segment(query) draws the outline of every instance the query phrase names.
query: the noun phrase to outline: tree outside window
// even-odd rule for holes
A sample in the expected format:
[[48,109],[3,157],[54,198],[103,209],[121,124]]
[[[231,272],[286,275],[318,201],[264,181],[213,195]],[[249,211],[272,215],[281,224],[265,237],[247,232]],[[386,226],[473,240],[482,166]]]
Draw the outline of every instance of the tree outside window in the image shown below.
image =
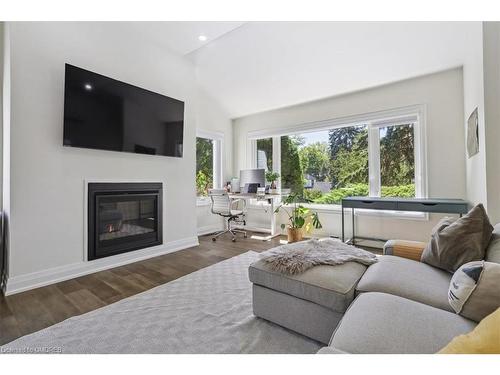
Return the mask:
[[261,169],[265,169],[267,171],[273,171],[273,162],[272,157],[273,145],[272,138],[266,138],[264,139],[257,139],[257,168]]
[[214,141],[210,139],[198,137],[196,139],[196,182],[197,196],[208,196],[208,190],[213,188],[214,174],[213,166],[214,164]]
[[[366,196],[370,195],[369,177],[370,171],[369,160],[369,125],[357,125],[295,135],[280,136],[281,150],[281,188],[290,188],[292,192],[302,195],[317,204],[339,204],[342,198],[349,196]],[[370,133],[370,137],[374,135],[379,143],[379,149],[370,152],[379,152],[375,160],[380,160],[380,165],[375,169],[380,171],[378,188],[382,197],[415,197],[415,150],[414,125],[410,123],[379,127],[375,133]],[[257,150],[272,156],[272,138],[257,140]],[[272,170],[272,159],[266,158],[267,169]]]

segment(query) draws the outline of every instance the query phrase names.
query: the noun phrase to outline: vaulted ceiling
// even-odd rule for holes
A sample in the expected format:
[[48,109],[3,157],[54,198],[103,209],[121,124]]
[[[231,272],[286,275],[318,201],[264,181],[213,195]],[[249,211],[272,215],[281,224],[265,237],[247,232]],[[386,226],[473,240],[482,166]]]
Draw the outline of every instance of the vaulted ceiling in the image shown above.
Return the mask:
[[217,99],[233,118],[267,110],[364,89],[463,65],[471,34],[480,30],[480,23],[468,22],[250,22],[235,28],[186,56],[196,64],[199,84]]
[[[474,34],[481,31],[481,23],[477,22],[236,22],[126,22],[116,26],[134,36],[189,59],[196,67],[199,84],[218,101],[232,118],[364,89],[434,72],[462,65]],[[205,41],[198,40],[201,35],[207,37]]]

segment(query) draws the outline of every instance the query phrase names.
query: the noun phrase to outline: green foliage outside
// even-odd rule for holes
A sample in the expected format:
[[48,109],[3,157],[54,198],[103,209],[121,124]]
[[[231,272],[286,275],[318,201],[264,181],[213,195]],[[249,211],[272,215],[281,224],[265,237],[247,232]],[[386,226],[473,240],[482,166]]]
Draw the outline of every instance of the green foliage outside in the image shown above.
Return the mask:
[[[326,204],[339,204],[342,198],[349,196],[369,196],[369,190],[368,179],[369,175],[368,156],[368,127],[363,125],[329,130],[328,135],[328,142],[316,142],[306,145],[302,137],[282,137],[282,187],[289,187],[294,192],[315,203]],[[397,126],[391,126],[379,129],[380,139],[380,159],[381,197],[415,197],[414,172],[414,145],[413,124]],[[324,193],[317,189],[304,189],[304,177],[311,179],[315,182],[330,182],[332,188],[330,192]]]
[[208,189],[213,188],[213,140],[197,137],[196,140],[196,187],[198,196],[206,196],[208,193]]
[[[369,196],[369,189],[368,184],[359,184],[350,184],[345,187],[334,189],[318,198],[311,199],[313,203],[324,204],[339,204],[343,198],[350,196]],[[407,185],[391,186],[381,186],[381,197],[415,197],[415,184],[408,184]]]
[[290,188],[292,191],[302,197],[304,189],[304,180],[299,153],[299,147],[302,141],[299,137],[287,136],[281,136],[281,188]]
[[381,139],[380,151],[381,181],[382,185],[400,185],[407,184],[414,179],[414,146],[413,125],[407,125],[403,126],[395,126],[386,128],[386,135]]
[[200,196],[207,196],[208,194],[208,189],[211,188],[211,182],[205,173],[201,170],[197,172],[196,179],[196,183],[197,195]]
[[265,153],[266,157],[267,170],[270,171],[274,170],[273,169],[272,160],[272,149],[273,145],[272,138],[266,138],[264,139],[258,139],[257,142],[257,149],[258,151],[262,151]]
[[364,183],[368,183],[368,132],[366,127],[355,134],[349,149],[342,145],[338,150],[334,159],[332,159],[330,173],[331,177],[334,182],[334,187],[344,187],[350,184]]
[[323,197],[323,193],[321,191],[313,189],[305,189],[304,192],[304,198],[307,200],[311,201],[315,202],[314,201]]
[[328,145],[323,142],[315,142],[317,143],[310,144],[300,148],[299,152],[300,164],[304,175],[309,175],[320,181],[328,181],[330,177],[329,173],[330,171],[330,162]]

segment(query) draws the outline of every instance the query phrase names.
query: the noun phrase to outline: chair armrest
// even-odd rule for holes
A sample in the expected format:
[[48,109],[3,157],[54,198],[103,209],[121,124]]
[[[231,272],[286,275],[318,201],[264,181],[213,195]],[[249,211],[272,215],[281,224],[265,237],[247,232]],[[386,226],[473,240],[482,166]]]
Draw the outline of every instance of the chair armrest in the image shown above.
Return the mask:
[[392,255],[401,257],[413,260],[420,261],[422,253],[427,244],[428,243],[416,241],[396,240],[389,240],[384,244],[383,253],[385,255]]

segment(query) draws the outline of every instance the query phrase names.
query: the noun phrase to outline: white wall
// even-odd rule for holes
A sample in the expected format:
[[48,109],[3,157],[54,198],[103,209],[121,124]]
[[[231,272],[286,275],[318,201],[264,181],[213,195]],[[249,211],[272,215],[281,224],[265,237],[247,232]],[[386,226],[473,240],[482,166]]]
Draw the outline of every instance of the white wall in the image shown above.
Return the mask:
[[465,36],[464,45],[468,46],[468,53],[464,55],[463,75],[464,89],[464,126],[467,130],[467,121],[469,116],[476,107],[478,108],[479,146],[479,153],[470,158],[466,157],[466,185],[467,199],[474,204],[479,203],[483,203],[487,208],[488,204],[487,197],[486,174],[486,149],[484,99],[483,68],[483,32],[481,23],[471,23],[471,28],[469,33]]
[[[231,180],[232,175],[233,161],[232,154],[232,122],[229,116],[214,98],[209,95],[206,91],[200,88],[197,92],[197,106],[196,115],[197,129],[208,132],[215,132],[224,134],[223,151],[223,182]],[[210,211],[210,205],[205,202],[198,205],[196,209],[197,219],[197,229],[199,234],[211,233],[222,228],[223,222],[219,216],[213,215]]]
[[484,114],[486,146],[486,170],[488,214],[492,222],[496,223],[500,222],[500,153],[498,149],[500,137],[500,32],[500,22],[483,22],[483,62],[484,84]]
[[2,164],[2,176],[1,180],[2,190],[2,210],[4,214],[3,231],[4,260],[3,279],[0,283],[4,288],[6,278],[8,274],[8,270],[9,250],[8,245],[9,241],[8,230],[8,219],[10,211],[10,123],[10,54],[9,29],[7,24],[2,23],[2,62],[2,80],[1,84],[2,98],[1,104],[2,110],[2,128],[2,148],[1,152]]
[[[427,115],[427,142],[428,197],[466,198],[466,177],[464,148],[463,103],[463,91],[462,68],[450,70],[346,95],[326,99],[244,117],[234,120],[234,154],[235,158],[234,171],[247,167],[247,132],[273,128],[280,128],[317,121],[337,118],[420,104],[425,104]],[[362,216],[358,218],[357,228],[360,235],[387,238],[401,238],[417,240],[427,240],[431,229],[441,215],[430,215],[431,221],[406,220],[383,217]],[[320,234],[339,235],[341,229],[339,213],[320,212],[324,227]],[[249,212],[249,221],[254,221],[259,212]]]
[[[196,229],[194,176],[195,172],[196,91],[194,66],[188,61],[165,52],[130,33],[118,32],[112,23],[10,23],[12,81],[11,146],[11,168],[10,259],[10,273],[7,292],[90,271],[89,264],[95,269],[131,260],[127,257],[117,256],[91,262],[84,262],[84,179],[138,181],[159,181],[164,183],[164,243],[156,252],[172,250],[197,244]],[[73,64],[134,85],[185,101],[184,158],[173,158],[63,147],[63,99],[65,63]],[[138,251],[136,256],[146,256],[151,253]]]

